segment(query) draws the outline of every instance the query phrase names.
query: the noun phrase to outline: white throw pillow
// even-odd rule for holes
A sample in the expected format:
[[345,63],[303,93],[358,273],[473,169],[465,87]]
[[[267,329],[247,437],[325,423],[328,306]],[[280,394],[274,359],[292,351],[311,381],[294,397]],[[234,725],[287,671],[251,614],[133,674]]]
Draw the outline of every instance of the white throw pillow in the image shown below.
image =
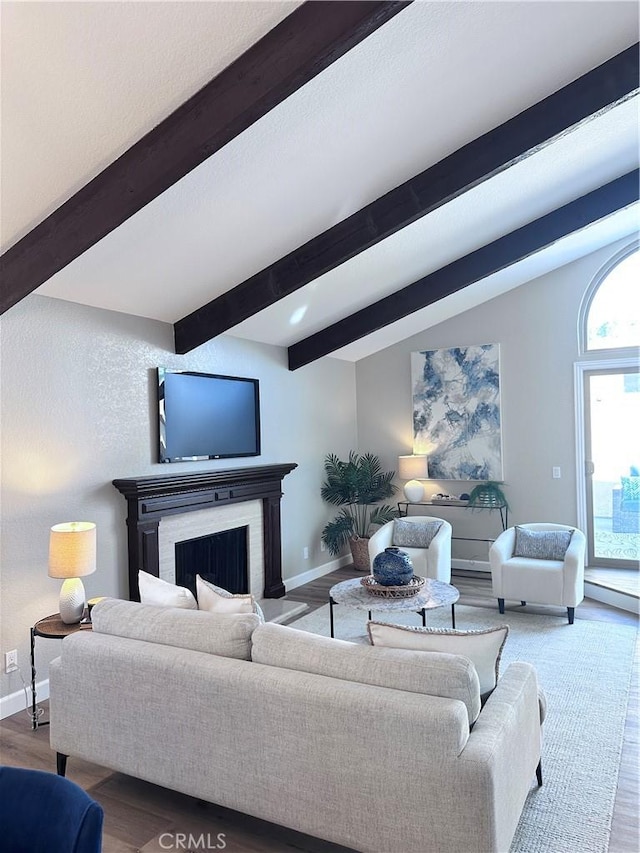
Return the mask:
[[475,666],[480,684],[480,692],[484,699],[495,687],[498,679],[500,657],[509,632],[508,625],[480,630],[460,631],[449,629],[437,629],[402,626],[371,621],[367,624],[371,645],[461,655],[468,658]]
[[190,590],[166,581],[140,570],[138,574],[138,581],[141,603],[150,605],[166,607],[176,607],[184,609],[199,609],[196,600]]
[[253,613],[257,614],[263,623],[264,619],[262,611],[252,594],[234,594],[203,579],[200,575],[196,575],[196,589],[198,605],[200,610],[223,614]]

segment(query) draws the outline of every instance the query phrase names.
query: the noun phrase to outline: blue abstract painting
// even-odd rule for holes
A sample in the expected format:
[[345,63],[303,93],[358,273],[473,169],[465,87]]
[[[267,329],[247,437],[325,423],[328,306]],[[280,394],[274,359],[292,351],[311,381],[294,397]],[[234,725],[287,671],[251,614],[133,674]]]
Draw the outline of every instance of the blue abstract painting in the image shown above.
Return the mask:
[[499,360],[499,344],[480,345],[411,353],[412,398],[413,402],[413,453],[427,453],[429,478],[452,480],[503,480],[501,430]]

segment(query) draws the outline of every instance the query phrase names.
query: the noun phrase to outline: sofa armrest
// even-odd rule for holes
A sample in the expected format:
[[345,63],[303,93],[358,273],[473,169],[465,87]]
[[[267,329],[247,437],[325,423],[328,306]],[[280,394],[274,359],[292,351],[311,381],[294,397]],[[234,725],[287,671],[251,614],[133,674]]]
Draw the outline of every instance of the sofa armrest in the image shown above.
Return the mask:
[[469,740],[459,757],[460,767],[464,769],[460,793],[462,798],[477,798],[479,790],[486,793],[487,820],[491,823],[492,849],[507,850],[521,814],[523,806],[535,776],[541,753],[541,730],[538,682],[534,667],[524,662],[516,662],[509,665],[484,707],[470,734]]

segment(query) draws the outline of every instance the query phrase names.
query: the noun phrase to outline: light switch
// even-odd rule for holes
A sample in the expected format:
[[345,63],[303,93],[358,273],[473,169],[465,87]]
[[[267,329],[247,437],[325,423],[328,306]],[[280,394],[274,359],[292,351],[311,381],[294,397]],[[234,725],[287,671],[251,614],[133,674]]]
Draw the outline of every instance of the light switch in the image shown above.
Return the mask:
[[552,477],[555,479],[560,479],[561,477],[561,468],[558,466],[554,466],[552,469]]

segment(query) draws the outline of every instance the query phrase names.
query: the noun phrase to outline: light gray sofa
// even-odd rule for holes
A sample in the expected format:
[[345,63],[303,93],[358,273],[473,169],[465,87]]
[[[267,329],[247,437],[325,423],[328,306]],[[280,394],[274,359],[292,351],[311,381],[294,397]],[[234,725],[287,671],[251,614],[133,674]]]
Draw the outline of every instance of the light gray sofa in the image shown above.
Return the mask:
[[94,630],[66,637],[50,672],[51,747],[59,754],[59,772],[64,772],[65,756],[80,757],[100,765],[361,851],[419,851],[423,853],[507,853],[540,760],[541,734],[535,669],[526,663],[511,663],[481,711],[477,673],[471,661],[462,656],[363,646],[321,637],[273,624],[260,624],[256,615],[221,616],[200,611],[155,608],[131,602],[104,600],[93,609]]

